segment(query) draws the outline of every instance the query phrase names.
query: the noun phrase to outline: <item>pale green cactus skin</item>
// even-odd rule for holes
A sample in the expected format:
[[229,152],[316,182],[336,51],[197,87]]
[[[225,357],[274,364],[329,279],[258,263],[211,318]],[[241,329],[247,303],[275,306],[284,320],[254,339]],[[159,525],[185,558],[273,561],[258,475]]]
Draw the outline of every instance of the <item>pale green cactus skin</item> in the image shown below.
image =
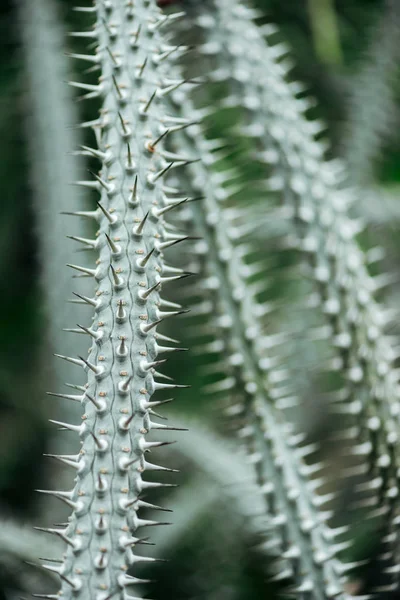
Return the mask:
[[61,566],[44,565],[47,569],[56,571],[62,579],[61,597],[100,600],[108,598],[133,599],[126,589],[138,580],[126,572],[138,562],[155,560],[134,554],[137,528],[148,525],[159,525],[157,521],[138,516],[138,509],[159,508],[141,500],[141,492],[168,484],[146,481],[145,472],[165,469],[146,460],[145,452],[165,443],[145,440],[150,430],[174,429],[151,421],[152,407],[164,402],[150,399],[155,391],[183,386],[159,382],[157,377],[158,355],[176,348],[160,345],[165,337],[155,331],[160,321],[179,312],[159,296],[162,285],[185,276],[181,270],[168,267],[162,252],[183,237],[166,226],[162,211],[177,201],[168,198],[169,189],[163,184],[163,175],[175,162],[162,150],[162,140],[156,141],[165,130],[162,122],[165,117],[164,98],[179,82],[168,80],[168,50],[160,32],[172,20],[162,16],[153,2],[149,0],[131,2],[99,0],[92,9],[82,9],[92,13],[96,21],[93,31],[73,34],[98,42],[95,56],[74,55],[101,66],[101,76],[97,86],[71,82],[73,86],[85,89],[88,97],[100,97],[104,101],[99,119],[91,123],[97,133],[97,149],[84,148],[84,152],[96,156],[101,161],[101,171],[94,181],[76,182],[80,185],[95,188],[101,195],[99,208],[91,213],[74,213],[78,216],[92,217],[100,224],[95,240],[76,240],[97,251],[98,257],[93,269],[70,264],[76,271],[95,278],[97,289],[94,298],[80,298],[94,308],[93,324],[82,329],[94,339],[87,358],[61,357],[84,368],[87,373],[87,382],[76,395],[62,395],[68,399],[81,402],[84,410],[81,425],[60,424],[78,433],[82,450],[75,456],[58,458],[76,469],[75,487],[71,492],[49,492],[64,500],[72,507],[73,513],[65,529],[49,531],[62,537],[68,544]]
[[287,78],[290,68],[282,58],[288,52],[284,46],[270,43],[277,30],[269,25],[262,28],[267,37],[267,45],[252,20],[257,14],[236,2],[218,0],[211,10],[197,17],[197,24],[202,28],[205,41],[201,51],[216,65],[212,77],[217,81],[227,81],[232,93],[225,106],[245,106],[248,124],[242,128],[242,134],[250,138],[257,149],[254,158],[274,172],[269,181],[270,189],[279,194],[290,212],[294,227],[293,244],[307,256],[310,267],[308,276],[316,283],[315,306],[324,314],[331,329],[330,335],[338,357],[334,367],[343,373],[343,387],[332,395],[332,407],[336,414],[342,413],[344,427],[336,436],[352,442],[347,459],[348,475],[369,475],[370,482],[361,488],[357,508],[366,506],[372,516],[391,510],[392,501],[398,495],[398,440],[399,392],[398,376],[392,364],[398,356],[385,335],[385,327],[392,316],[379,306],[373,295],[389,280],[384,276],[373,279],[368,272],[368,257],[360,250],[356,238],[363,226],[348,216],[349,207],[355,200],[351,191],[344,189],[337,165],[324,160],[325,147],[316,137],[321,131],[321,125],[304,117],[312,103],[296,96],[303,91],[297,84],[287,84]]

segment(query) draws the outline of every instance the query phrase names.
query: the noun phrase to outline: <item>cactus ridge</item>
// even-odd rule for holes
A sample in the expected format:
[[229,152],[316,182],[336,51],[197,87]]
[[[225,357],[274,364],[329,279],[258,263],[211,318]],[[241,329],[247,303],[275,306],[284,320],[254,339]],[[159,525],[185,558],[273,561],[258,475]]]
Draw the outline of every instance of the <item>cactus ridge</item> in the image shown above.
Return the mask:
[[75,238],[77,242],[97,251],[98,255],[94,268],[68,265],[80,274],[93,278],[98,286],[93,298],[76,294],[77,301],[94,307],[93,323],[89,326],[78,325],[75,332],[87,334],[92,340],[88,358],[59,356],[87,372],[87,384],[77,387],[81,394],[58,394],[66,399],[81,401],[84,411],[81,425],[57,424],[79,434],[82,448],[77,456],[57,456],[59,460],[76,469],[75,487],[69,492],[47,492],[65,501],[73,510],[66,528],[46,530],[61,537],[68,545],[61,566],[43,565],[47,569],[57,572],[62,580],[61,595],[65,598],[91,598],[98,600],[114,597],[129,598],[126,588],[141,581],[127,571],[137,563],[156,559],[133,554],[135,546],[141,542],[136,533],[139,527],[162,524],[137,515],[139,510],[161,508],[143,501],[142,494],[150,489],[171,485],[143,479],[145,472],[171,470],[146,461],[145,453],[166,443],[161,441],[148,441],[145,436],[152,430],[175,429],[152,420],[153,407],[166,401],[151,399],[155,391],[185,386],[159,381],[158,366],[166,360],[157,358],[159,354],[175,351],[176,347],[163,344],[168,338],[157,332],[157,326],[165,319],[182,311],[168,309],[171,305],[159,295],[164,285],[186,276],[182,270],[173,268],[164,261],[164,250],[187,238],[165,222],[164,211],[174,200],[169,197],[170,189],[164,184],[164,175],[179,163],[163,151],[163,139],[169,131],[163,126],[165,95],[185,82],[168,78],[168,59],[165,55],[166,42],[159,32],[172,20],[161,15],[154,3],[147,0],[123,3],[119,1],[99,0],[93,8],[96,23],[92,31],[72,34],[96,40],[96,52],[89,60],[102,67],[98,85],[70,82],[73,86],[85,90],[84,98],[100,97],[103,103],[99,119],[82,125],[95,128],[97,148],[83,147],[80,152],[94,156],[101,162],[101,170],[90,179],[76,184],[96,190],[101,196],[95,211],[77,211],[74,215],[94,219],[100,227],[94,240]]
[[325,146],[317,138],[323,129],[318,122],[309,120],[304,116],[312,105],[308,100],[298,97],[304,90],[296,84],[286,81],[291,66],[282,58],[287,52],[286,47],[273,41],[276,30],[271,24],[260,28],[267,37],[266,45],[258,27],[251,22],[257,13],[238,3],[219,0],[215,5],[215,10],[199,16],[196,23],[202,28],[205,43],[198,51],[213,59],[215,67],[211,79],[226,82],[233,93],[225,102],[226,106],[245,106],[248,122],[241,130],[258,150],[253,157],[273,173],[269,180],[269,189],[280,193],[291,214],[293,228],[292,243],[304,253],[309,265],[309,276],[316,285],[315,306],[320,308],[328,323],[337,356],[335,367],[343,372],[343,385],[334,396],[333,411],[342,414],[342,431],[337,434],[353,444],[346,449],[349,471],[370,476],[371,484],[360,487],[359,497],[353,508],[370,510],[370,515],[386,514],[393,519],[393,498],[398,495],[398,444],[399,390],[398,377],[392,363],[399,357],[385,334],[385,328],[393,316],[381,308],[373,296],[391,280],[387,276],[371,277],[368,271],[368,259],[358,246],[357,237],[362,230],[362,223],[347,216],[356,196],[342,185],[342,176],[336,164],[324,161]]

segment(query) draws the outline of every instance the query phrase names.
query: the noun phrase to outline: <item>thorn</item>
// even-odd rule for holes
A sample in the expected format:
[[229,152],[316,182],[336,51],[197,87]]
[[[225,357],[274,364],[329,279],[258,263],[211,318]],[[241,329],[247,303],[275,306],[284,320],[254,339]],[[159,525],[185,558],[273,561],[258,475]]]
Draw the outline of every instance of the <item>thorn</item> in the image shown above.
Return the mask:
[[119,62],[117,60],[114,55],[111,51],[109,47],[107,46],[106,45],[106,50],[108,53],[114,64],[116,68],[119,68],[120,66]]
[[54,354],[54,356],[55,356],[62,359],[72,363],[73,364],[83,367],[83,363],[81,360],[75,359],[71,357],[63,356],[65,355]]
[[119,276],[117,272],[111,264],[110,267],[112,274],[115,286],[119,288],[120,287],[124,284],[124,282],[123,278]]
[[95,332],[88,328],[81,325],[77,324],[77,327],[83,331],[85,333],[91,336],[96,341],[98,341],[102,336],[102,332]]
[[62,211],[59,213],[63,215],[76,216],[90,218],[97,220],[98,220],[98,215],[97,211],[76,211],[72,212],[66,211]]
[[152,401],[144,402],[144,404],[143,404],[145,409],[150,409],[153,407],[159,406],[164,404],[171,403],[174,399],[175,398],[171,398],[167,399],[158,401]]
[[187,272],[180,275],[168,277],[161,277],[160,281],[161,281],[162,284],[171,282],[190,277],[197,274],[196,273],[188,272]]
[[154,389],[157,390],[169,389],[178,388],[189,388],[192,386],[190,385],[168,384],[166,383],[154,382]]
[[102,16],[101,20],[110,38],[110,39],[114,39],[116,36],[115,31],[112,30],[109,25],[107,21]]
[[105,440],[102,440],[97,437],[93,432],[89,432],[93,439],[98,449],[104,451],[106,447],[107,443]]
[[70,497],[71,493],[60,492],[48,490],[35,489],[34,491],[40,493],[53,496],[67,504],[71,509],[76,510],[77,506],[78,506],[77,503],[72,501]]
[[132,379],[132,376],[131,376],[127,379],[122,381],[118,386],[119,391],[125,393],[127,393],[129,390],[129,385]]
[[86,154],[90,155],[95,157],[102,161],[107,162],[109,161],[109,157],[106,153],[99,151],[101,150],[96,149],[83,145],[80,146]]
[[159,324],[163,321],[163,319],[159,319],[147,325],[141,325],[140,328],[143,333],[147,333],[153,328]]
[[144,371],[147,371],[158,366],[163,363],[167,362],[167,359],[160,359],[162,360],[153,361],[149,363],[144,362],[144,365],[142,362],[142,367]]
[[76,241],[85,245],[91,248],[96,248],[97,244],[97,240],[93,240],[76,236],[72,236],[68,235],[66,237],[71,240]]
[[190,201],[194,201],[194,199],[186,198],[183,200],[177,201],[167,205],[167,206],[162,209],[155,211],[157,217],[158,217],[182,205]]
[[83,386],[67,383],[66,383],[63,385],[72,389],[76,389],[83,392],[86,392],[86,388]]
[[78,426],[77,426],[62,422],[50,419],[49,418],[49,422],[58,425],[63,428],[68,430],[73,431],[77,433],[80,433],[82,425]]
[[[115,190],[115,186],[111,184],[109,184],[105,181],[98,175],[92,171],[88,170],[88,171],[105,190],[106,190],[107,194],[112,194]],[[104,210],[100,205],[98,201],[97,204],[103,211],[105,215],[106,213],[104,212],[105,208]]]
[[138,202],[137,193],[137,183],[138,179],[137,175],[135,176],[134,185],[131,194],[128,201],[132,206],[136,206]]
[[47,533],[53,534],[58,536],[69,545],[75,548],[75,544],[74,543],[71,539],[67,537],[63,530],[60,530],[52,528],[47,528],[35,526],[34,525],[33,529]]
[[149,215],[149,210],[145,215],[141,221],[133,231],[134,234],[137,235],[141,235],[145,224]]
[[79,356],[80,360],[93,372],[96,374],[94,375],[99,375],[103,372],[104,368],[102,367],[98,367],[94,365],[85,359],[83,357]]
[[90,92],[94,92],[98,94],[101,90],[102,89],[100,85],[95,85],[84,83],[72,81],[67,81],[68,85],[69,85],[76,88],[85,90]]
[[91,38],[97,38],[97,34],[95,30],[89,30],[91,31],[75,32],[68,32],[68,35],[71,37]]
[[160,177],[163,177],[174,164],[174,162],[172,162],[163,169],[154,175],[152,176],[148,176],[150,177],[150,181],[151,183],[155,183]]
[[94,300],[85,296],[79,294],[74,292],[72,292],[73,294],[82,300],[86,303],[92,306],[97,307],[98,303]]
[[72,459],[67,457],[68,456],[49,454],[44,454],[45,457],[49,457],[57,460],[63,464],[67,466],[73,467],[74,469],[78,469],[79,465],[78,464],[78,454],[75,460]]
[[96,273],[96,270],[80,266],[78,265],[69,264],[65,265],[73,269],[86,274],[86,275],[94,277]]
[[182,12],[171,13],[171,14],[165,16],[161,16],[152,26],[151,29],[155,30],[158,28],[162,28],[165,24],[169,25],[169,24],[186,16],[186,13],[182,11]]
[[97,55],[70,53],[72,52],[64,52],[65,56],[75,59],[82,60],[92,63],[99,63],[99,58]]
[[171,352],[180,352],[187,351],[190,349],[186,347],[178,347],[180,348],[175,347],[171,347],[161,346],[157,344],[157,349],[158,353]]
[[121,357],[127,356],[128,352],[127,346],[125,342],[125,337],[121,337],[120,340],[120,344],[117,349],[117,355]]
[[71,400],[76,402],[80,402],[83,398],[83,396],[79,395],[66,394],[60,393],[46,392],[46,394],[55,397],[59,397],[65,399]]
[[152,154],[155,150],[155,148],[158,143],[165,137],[170,133],[170,130],[168,129],[160,135],[154,142],[148,142],[146,143],[146,147]]
[[[158,332],[154,335],[157,340],[164,341],[177,344],[181,342],[180,341],[165,335]],[[180,308],[182,307],[177,307]]]
[[86,392],[85,394],[85,398],[86,398],[94,405],[97,410],[102,410],[103,406],[102,404],[93,397]]
[[135,413],[131,413],[133,414],[130,416],[125,420],[122,419],[120,423],[121,428],[125,430],[127,430],[135,415]]
[[148,62],[148,58],[146,55],[146,57],[138,72],[137,77],[140,78],[142,78],[141,77]]
[[117,311],[117,319],[121,322],[125,320],[126,316],[126,312],[123,307],[124,305],[122,300],[119,300],[117,306],[118,306]]
[[[134,168],[134,164],[132,158],[131,150],[129,142],[127,144],[127,167],[130,171],[131,170]],[[136,184],[137,182],[137,177],[136,175],[135,182]]]
[[121,254],[121,250],[120,247],[115,244],[113,240],[109,237],[107,233],[105,233],[105,236],[108,243],[112,252],[114,255],[118,255]]
[[191,236],[185,236],[171,241],[163,242],[158,244],[158,248],[159,250],[163,250],[168,248],[181,242],[188,240],[197,240],[202,238]]
[[132,42],[131,41],[132,46],[136,46],[138,39],[139,36],[141,31],[141,26],[140,24],[135,34],[133,35],[135,36]]
[[116,79],[114,75],[112,75],[112,80],[115,88],[117,92],[118,96],[120,100],[124,100],[124,96],[123,95]]
[[149,297],[152,292],[158,289],[161,285],[161,284],[162,283],[158,282],[144,292],[139,291],[139,297],[144,300],[145,300]]
[[144,267],[145,267],[150,258],[153,254],[155,250],[155,246],[146,256],[141,259],[140,259],[137,261],[139,266],[143,268]]
[[151,104],[155,98],[157,94],[157,87],[156,89],[153,93],[143,109],[143,113],[147,113],[148,110]]
[[118,112],[118,114],[121,124],[123,131],[123,133],[125,137],[129,137],[131,135],[131,131],[127,128],[124,120],[120,112]]

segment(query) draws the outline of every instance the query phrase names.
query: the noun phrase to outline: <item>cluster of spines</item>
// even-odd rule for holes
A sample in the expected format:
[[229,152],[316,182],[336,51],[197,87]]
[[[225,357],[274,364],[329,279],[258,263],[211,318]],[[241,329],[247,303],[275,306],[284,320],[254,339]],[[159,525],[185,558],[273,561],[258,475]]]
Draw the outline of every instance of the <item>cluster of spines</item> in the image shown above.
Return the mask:
[[[196,337],[195,352],[211,356],[204,372],[221,377],[206,387],[208,392],[237,399],[228,412],[241,421],[239,435],[246,443],[251,461],[255,467],[272,529],[272,537],[264,548],[286,562],[278,561],[276,579],[294,579],[294,592],[306,596],[312,589],[317,597],[324,598],[326,588],[330,596],[344,594],[343,582],[352,566],[341,563],[337,556],[349,543],[337,541],[346,528],[334,531],[325,523],[331,513],[326,507],[332,500],[332,494],[319,495],[318,490],[325,482],[321,474],[324,466],[318,462],[309,467],[304,460],[315,453],[316,446],[304,444],[304,436],[295,434],[294,429],[285,421],[283,407],[295,406],[298,400],[290,384],[289,373],[282,367],[283,359],[278,350],[285,336],[262,335],[266,318],[271,318],[276,307],[265,300],[269,282],[253,279],[265,271],[265,256],[260,257],[246,239],[250,231],[245,212],[226,206],[230,187],[237,188],[231,173],[213,170],[212,166],[224,152],[215,152],[219,143],[206,139],[200,125],[177,135],[174,140],[178,148],[190,157],[201,156],[200,160],[188,166],[186,187],[192,186],[193,194],[203,193],[202,201],[188,205],[194,232],[203,239],[195,249],[197,258],[202,257],[204,279],[188,292],[199,303],[192,306],[191,315],[198,320],[193,329]],[[197,116],[200,123],[202,111],[197,111],[187,96],[182,92],[174,97],[182,117]],[[258,257],[257,262],[247,260],[253,253]]]
[[88,378],[85,386],[74,386],[79,394],[54,394],[81,403],[84,409],[81,425],[57,424],[79,434],[82,449],[76,456],[56,456],[60,461],[76,470],[75,486],[71,492],[47,492],[64,501],[74,510],[65,527],[46,529],[62,538],[68,545],[60,565],[44,564],[45,568],[59,573],[63,585],[57,596],[91,598],[105,600],[112,597],[134,598],[127,593],[128,586],[141,581],[127,571],[138,562],[155,560],[134,554],[134,547],[143,541],[136,536],[138,528],[161,523],[138,516],[138,509],[161,509],[143,500],[143,494],[149,489],[171,485],[142,479],[145,472],[171,470],[147,461],[146,454],[166,442],[146,440],[149,431],[175,429],[152,420],[155,407],[170,400],[152,400],[153,392],[182,386],[159,380],[165,377],[156,370],[165,359],[158,356],[178,349],[163,342],[175,342],[157,331],[157,327],[163,320],[181,312],[181,307],[165,300],[159,295],[165,284],[187,276],[182,270],[168,266],[164,259],[164,250],[187,238],[164,221],[164,214],[177,205],[176,192],[165,185],[163,176],[180,162],[163,150],[163,140],[170,131],[163,126],[165,95],[186,82],[168,79],[168,54],[172,52],[160,32],[174,17],[164,17],[151,0],[99,0],[94,7],[77,9],[94,14],[96,21],[93,30],[71,34],[95,41],[95,55],[71,55],[98,64],[101,74],[97,85],[70,82],[74,86],[85,90],[85,98],[101,98],[103,103],[99,118],[81,126],[95,128],[97,148],[84,147],[81,152],[98,158],[102,168],[92,181],[81,181],[76,184],[95,189],[101,196],[96,210],[71,213],[79,217],[93,218],[100,225],[94,240],[71,236],[78,242],[99,253],[94,268],[68,265],[80,275],[93,277],[98,287],[93,297],[76,294],[76,302],[85,304],[95,310],[91,326],[80,325],[69,331],[87,334],[92,340],[88,358],[59,356],[85,369]]
[[[321,125],[304,117],[312,104],[301,96],[303,88],[287,81],[291,65],[285,61],[287,47],[272,41],[277,29],[270,25],[258,27],[251,22],[257,13],[238,3],[218,0],[212,8],[196,19],[203,30],[204,50],[208,57],[213,56],[216,81],[224,77],[233,94],[223,104],[245,107],[247,123],[240,131],[252,140],[256,152],[253,157],[273,173],[267,186],[281,195],[290,212],[293,231],[292,242],[307,256],[310,267],[309,275],[316,285],[315,302],[327,320],[337,357],[333,367],[342,373],[343,387],[332,395],[335,413],[345,415],[347,427],[336,435],[350,442],[347,473],[369,478],[369,483],[360,487],[359,500],[352,506],[367,509],[371,517],[389,510],[393,504],[392,497],[398,495],[398,439],[399,387],[393,363],[398,357],[385,336],[384,329],[392,315],[387,313],[374,301],[374,294],[389,280],[385,275],[373,278],[368,273],[368,256],[361,251],[356,240],[362,229],[360,222],[348,218],[349,206],[353,200],[352,192],[344,189],[338,164],[324,161],[325,146],[317,137],[321,132]],[[269,38],[266,45],[262,33]]]

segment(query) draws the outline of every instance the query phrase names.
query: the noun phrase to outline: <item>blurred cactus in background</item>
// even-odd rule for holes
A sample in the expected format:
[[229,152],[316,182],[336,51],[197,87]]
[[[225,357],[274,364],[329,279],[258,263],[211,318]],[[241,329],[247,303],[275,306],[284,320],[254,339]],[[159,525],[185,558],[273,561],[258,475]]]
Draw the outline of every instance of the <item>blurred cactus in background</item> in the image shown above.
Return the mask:
[[396,0],[303,0],[295,3],[271,0],[99,0],[76,7],[66,0],[10,0],[1,7],[3,34],[2,98],[3,170],[2,268],[3,294],[2,429],[0,471],[0,593],[5,599],[22,597],[134,600],[141,597],[221,600],[292,596],[304,599],[396,597],[400,592],[400,416],[398,300],[400,146],[398,138],[400,5]]

